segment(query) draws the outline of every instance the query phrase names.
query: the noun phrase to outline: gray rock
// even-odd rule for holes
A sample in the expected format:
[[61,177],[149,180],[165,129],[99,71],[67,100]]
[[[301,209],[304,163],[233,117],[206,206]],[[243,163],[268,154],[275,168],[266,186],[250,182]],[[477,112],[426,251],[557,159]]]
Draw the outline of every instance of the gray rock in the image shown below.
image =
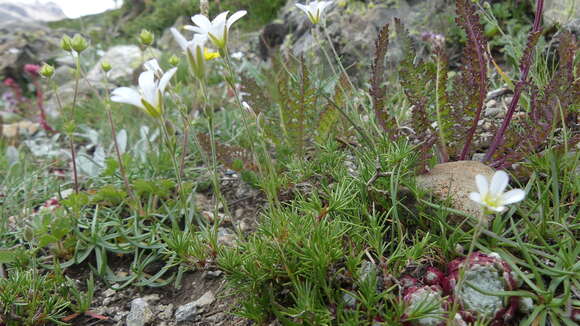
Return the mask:
[[101,68],[101,62],[108,62],[112,68],[108,75],[108,79],[110,82],[117,83],[131,81],[135,70],[139,68],[142,63],[142,52],[138,46],[132,45],[120,45],[109,49],[87,75],[87,79],[92,82],[103,82],[105,79],[105,75]]
[[[576,25],[576,28],[578,28],[578,21],[580,21],[580,6],[576,0],[546,0],[544,6],[543,16],[544,20],[547,24],[557,24],[561,26],[572,26]],[[572,32],[578,32],[578,29],[574,31]]]
[[218,243],[221,244],[229,246],[234,246],[236,238],[236,235],[230,230],[229,229],[220,227],[218,230]]
[[190,321],[196,320],[203,311],[203,307],[211,304],[215,301],[215,297],[212,291],[208,291],[201,297],[195,301],[188,303],[177,308],[175,314],[175,318],[177,322]]
[[[445,31],[449,29],[445,16],[453,12],[455,8],[443,0],[419,1],[395,0],[397,1],[384,1],[367,4],[356,1],[347,1],[344,6],[336,3],[327,8],[325,14],[327,21],[327,30],[340,57],[344,66],[348,67],[349,73],[363,80],[368,80],[366,74],[370,66],[370,61],[375,49],[374,42],[380,29],[388,23],[394,31],[393,20],[396,17],[400,18],[412,35],[420,35],[424,32]],[[314,28],[304,13],[295,6],[297,1],[289,0],[286,5],[281,11],[281,17],[290,32],[281,50],[297,56],[308,53],[312,48],[319,48],[313,36]],[[389,45],[387,56],[388,65],[398,63],[402,54],[398,42],[392,41]],[[320,53],[311,58],[306,55],[309,60],[324,60],[325,56]],[[418,49],[418,55],[426,54],[425,49]],[[325,42],[326,38],[322,35],[321,37]]]
[[23,75],[23,66],[26,64],[37,64],[55,57],[61,52],[60,47],[60,42],[61,32],[51,30],[42,23],[34,22],[12,21],[2,21],[0,24],[0,75],[9,76],[16,78]]
[[64,19],[67,17],[66,16],[60,7],[55,2],[24,2],[17,0],[0,0],[0,18],[4,21],[19,21],[23,22],[44,21],[54,21]]
[[55,72],[52,78],[52,79],[56,84],[57,85],[62,85],[74,80],[75,69],[69,66],[65,65],[64,66],[60,66],[55,69]]
[[[59,97],[55,96],[54,90],[46,94],[47,99],[44,106],[47,114],[51,117],[56,117],[61,114],[61,110],[60,105],[61,103],[65,108],[73,104],[75,89],[75,82],[74,80],[60,86],[56,91]],[[93,82],[83,79],[79,81],[78,95],[77,99],[80,101],[87,98],[87,96],[92,96],[106,87],[112,88],[111,84],[108,86],[101,82],[93,81]],[[59,98],[61,100],[59,105]],[[77,104],[81,102],[77,102]]]
[[161,320],[170,320],[173,315],[174,306],[173,304],[169,304],[167,305],[161,305],[157,306],[157,317]]
[[129,313],[126,318],[127,326],[143,326],[149,322],[152,318],[153,314],[151,310],[147,301],[142,298],[136,298],[131,303],[131,309]]
[[505,116],[506,112],[507,111],[503,108],[496,106],[490,106],[492,107],[487,107],[485,110],[485,116],[488,117],[502,118]]

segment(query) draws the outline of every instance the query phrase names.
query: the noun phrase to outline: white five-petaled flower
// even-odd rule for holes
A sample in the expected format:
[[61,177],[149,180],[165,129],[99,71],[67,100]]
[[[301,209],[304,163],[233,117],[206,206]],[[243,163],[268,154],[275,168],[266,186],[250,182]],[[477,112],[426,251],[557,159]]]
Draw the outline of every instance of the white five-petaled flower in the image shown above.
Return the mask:
[[184,51],[187,57],[190,66],[194,73],[197,78],[203,79],[205,75],[205,44],[207,40],[207,36],[199,34],[195,34],[192,40],[188,40],[175,28],[171,28],[171,32],[179,45]]
[[196,15],[191,18],[193,23],[197,26],[186,25],[184,28],[206,37],[218,48],[222,50],[226,48],[228,38],[229,30],[233,23],[240,19],[247,13],[244,9],[236,12],[228,18],[228,11],[222,12],[211,21],[205,16],[201,14]]
[[[157,81],[153,70],[147,70],[140,74],[139,79],[139,89],[137,90],[127,87],[121,87],[114,90],[111,94],[111,100],[115,102],[128,104],[136,106],[140,108],[153,117],[158,118],[163,112],[163,95],[170,80],[176,72],[177,68],[173,68],[163,74],[161,78]],[[150,69],[154,65],[148,65],[145,69]]]
[[523,200],[525,196],[525,192],[521,189],[514,189],[504,193],[510,179],[505,171],[496,171],[492,178],[491,183],[488,182],[487,178],[482,175],[476,175],[475,179],[477,188],[479,192],[474,192],[470,193],[469,198],[481,205],[486,213],[501,212],[506,211],[506,205],[512,204]]
[[318,24],[321,18],[324,11],[333,1],[313,1],[306,5],[297,3],[296,6],[307,14],[308,17],[313,24]]

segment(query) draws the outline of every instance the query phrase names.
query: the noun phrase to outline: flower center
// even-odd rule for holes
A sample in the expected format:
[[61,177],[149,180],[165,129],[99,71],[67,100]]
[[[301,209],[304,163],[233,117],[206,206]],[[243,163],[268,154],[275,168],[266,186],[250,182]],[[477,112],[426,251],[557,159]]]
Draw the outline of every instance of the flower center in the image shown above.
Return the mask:
[[492,207],[497,207],[501,206],[501,200],[500,196],[495,196],[489,193],[483,197],[483,201],[487,206]]

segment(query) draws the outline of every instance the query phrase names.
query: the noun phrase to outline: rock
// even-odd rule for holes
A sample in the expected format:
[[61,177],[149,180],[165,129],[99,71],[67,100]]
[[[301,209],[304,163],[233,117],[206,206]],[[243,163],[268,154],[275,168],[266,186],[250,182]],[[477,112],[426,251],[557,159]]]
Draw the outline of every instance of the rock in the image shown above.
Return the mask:
[[[576,0],[546,0],[544,6],[543,17],[546,24],[553,25],[557,24],[561,26],[567,26],[571,22],[580,20],[580,7]],[[574,31],[578,33],[578,30]]]
[[[48,116],[54,118],[62,114],[60,106],[60,103],[64,108],[72,106],[74,98],[75,88],[76,81],[71,81],[60,86],[56,91],[58,95],[58,99],[55,95],[54,91],[48,92],[46,95],[47,99],[44,105],[45,110]],[[106,87],[112,87],[111,85],[107,86],[104,83],[95,81],[91,82],[84,79],[79,81],[78,88],[78,101],[85,99],[89,96],[95,95],[95,92],[99,92]],[[59,105],[59,98],[61,100]]]
[[[388,23],[393,31],[393,19],[398,16],[409,30],[411,35],[420,35],[425,32],[449,30],[446,17],[454,12],[454,7],[449,5],[445,0],[418,1],[404,0],[396,1],[384,1],[367,4],[356,1],[348,1],[343,5],[335,3],[325,10],[327,21],[327,30],[340,57],[344,67],[349,67],[349,74],[366,81],[371,59],[375,49],[374,42],[380,29]],[[289,0],[280,15],[289,32],[282,47],[282,51],[289,52],[296,56],[306,54],[313,48],[319,48],[313,36],[313,27],[305,14],[295,6],[297,1]],[[400,46],[395,40],[389,43],[389,50],[387,54],[387,65],[397,63],[402,57]],[[317,54],[313,57],[305,56],[308,60],[321,60],[326,56]],[[426,55],[425,46],[417,50],[419,55]]]
[[127,326],[143,326],[149,322],[152,318],[153,314],[151,310],[147,301],[142,298],[136,298],[131,303],[131,309],[129,313],[126,318]]
[[118,292],[110,288],[108,289],[107,289],[103,292],[103,296],[106,297],[110,297],[116,294]]
[[[480,162],[474,161],[459,161],[457,162],[450,162],[436,165],[429,173],[417,177],[417,182],[420,187],[429,191],[437,198],[443,202],[449,199],[451,207],[455,209],[480,219],[485,217],[481,208],[478,204],[469,199],[469,193],[478,191],[475,182],[475,177],[478,173],[490,179],[496,171]],[[456,224],[461,222],[466,218],[462,216],[450,216],[452,223]]]
[[19,21],[23,22],[44,21],[55,21],[67,18],[61,8],[55,2],[46,2],[14,0],[0,0],[0,19],[3,21]]
[[166,305],[159,305],[157,308],[157,317],[162,320],[168,320],[172,317],[173,313],[174,306],[173,304],[170,304]]
[[193,321],[197,318],[199,314],[203,312],[203,307],[211,304],[215,301],[215,297],[212,291],[205,292],[205,294],[195,301],[189,303],[178,307],[175,313],[175,318],[177,322],[189,321]]
[[20,135],[30,135],[34,133],[39,130],[40,126],[38,123],[33,122],[26,120],[10,124],[6,124],[0,125],[0,131],[1,135],[8,138],[12,138],[16,137]]
[[506,111],[504,108],[499,107],[495,106],[496,107],[487,107],[485,110],[485,116],[488,117],[501,118],[505,117]]
[[219,244],[226,245],[231,247],[235,245],[236,236],[233,232],[226,228],[220,227],[218,230],[218,238],[217,240]]
[[60,51],[60,42],[61,32],[56,32],[50,29],[41,23],[35,22],[11,21],[2,21],[0,24],[0,75],[16,79],[21,80],[24,75],[22,69],[25,64],[38,63],[43,62],[55,57]]
[[112,67],[111,71],[108,74],[108,81],[118,84],[122,82],[132,81],[134,71],[139,68],[142,63],[142,52],[138,46],[132,45],[119,45],[111,48],[107,51],[95,66],[91,69],[87,75],[88,80],[94,83],[100,83],[104,81],[105,77],[101,67],[101,62],[108,62]]
[[62,85],[74,80],[75,69],[67,65],[63,65],[56,68],[52,80],[57,85]]
[[222,271],[218,270],[214,271],[205,271],[203,275],[205,279],[218,279],[223,273]]

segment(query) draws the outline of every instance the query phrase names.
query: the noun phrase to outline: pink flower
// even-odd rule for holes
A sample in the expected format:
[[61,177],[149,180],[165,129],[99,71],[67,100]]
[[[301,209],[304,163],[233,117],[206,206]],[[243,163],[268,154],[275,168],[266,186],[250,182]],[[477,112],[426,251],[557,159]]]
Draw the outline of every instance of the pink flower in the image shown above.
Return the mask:
[[6,78],[3,82],[4,85],[8,87],[12,87],[16,86],[16,84],[15,80],[9,77],[10,78]]
[[38,65],[32,64],[25,64],[24,67],[24,71],[33,76],[38,76],[41,69],[42,68]]

